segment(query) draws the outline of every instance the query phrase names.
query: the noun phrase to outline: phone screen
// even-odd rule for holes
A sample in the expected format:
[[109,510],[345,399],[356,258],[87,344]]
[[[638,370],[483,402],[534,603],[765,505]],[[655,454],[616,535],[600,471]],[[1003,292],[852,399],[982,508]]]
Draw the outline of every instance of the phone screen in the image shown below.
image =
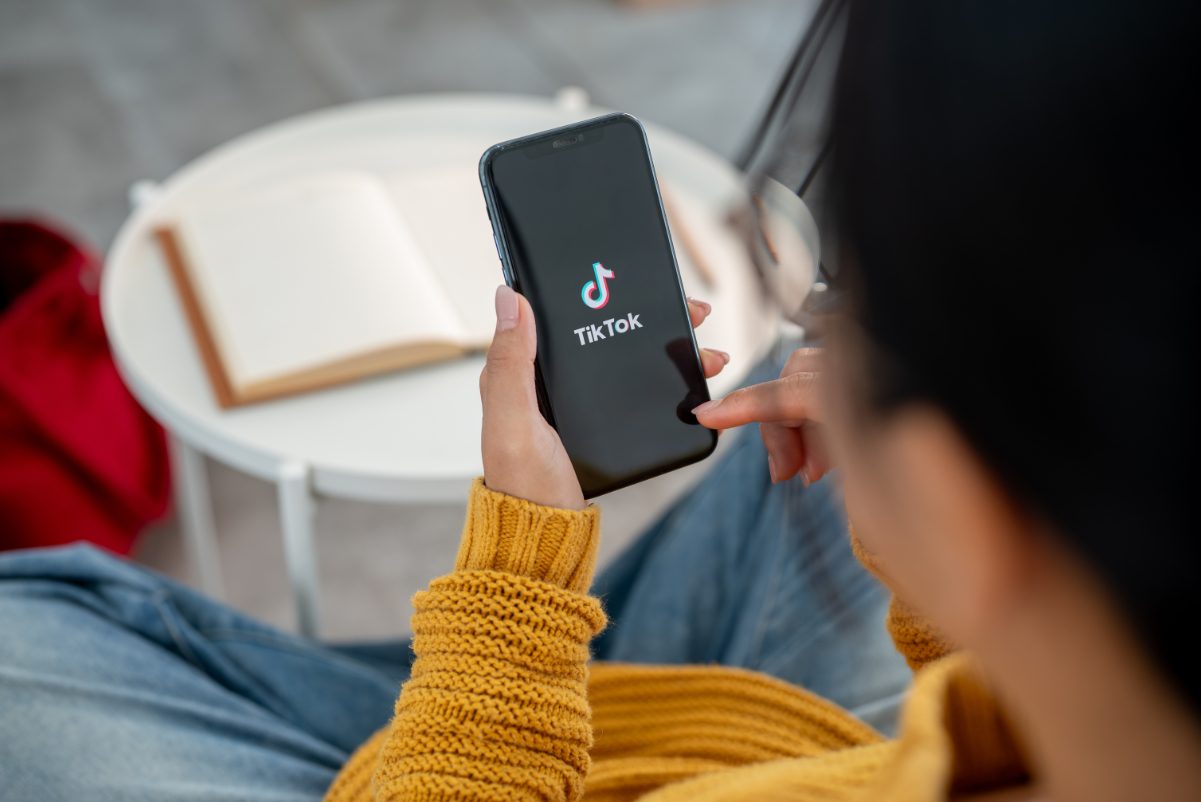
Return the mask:
[[716,433],[698,425],[690,410],[709,399],[643,129],[632,117],[617,115],[494,148],[482,159],[481,172],[486,187],[491,184],[494,223],[511,284],[531,302],[537,326],[539,371],[549,415],[572,461],[586,496],[591,497],[704,458],[716,447]]

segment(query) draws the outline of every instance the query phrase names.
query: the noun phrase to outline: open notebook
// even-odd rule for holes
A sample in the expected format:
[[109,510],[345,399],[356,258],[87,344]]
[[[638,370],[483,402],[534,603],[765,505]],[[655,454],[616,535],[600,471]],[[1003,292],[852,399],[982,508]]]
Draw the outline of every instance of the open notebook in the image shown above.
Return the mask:
[[344,172],[313,175],[219,205],[190,210],[155,231],[176,284],[220,406],[230,407],[338,384],[379,373],[453,358],[489,346],[495,322],[491,296],[503,279],[477,174],[469,169],[418,171],[384,178],[365,173]]

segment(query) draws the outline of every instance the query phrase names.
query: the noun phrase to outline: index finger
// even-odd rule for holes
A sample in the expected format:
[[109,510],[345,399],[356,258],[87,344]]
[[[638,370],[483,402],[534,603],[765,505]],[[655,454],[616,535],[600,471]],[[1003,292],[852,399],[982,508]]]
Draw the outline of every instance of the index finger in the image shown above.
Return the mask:
[[736,390],[723,398],[698,406],[693,412],[702,425],[714,429],[732,428],[750,423],[793,421],[806,419],[821,422],[820,412],[817,408],[817,379],[821,374],[809,372],[799,372],[776,380]]

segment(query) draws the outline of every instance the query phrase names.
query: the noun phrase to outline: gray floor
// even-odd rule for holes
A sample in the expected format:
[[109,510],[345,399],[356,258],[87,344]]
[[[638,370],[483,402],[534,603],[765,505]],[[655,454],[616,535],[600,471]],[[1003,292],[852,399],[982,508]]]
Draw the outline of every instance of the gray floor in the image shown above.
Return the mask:
[[[708,0],[637,11],[608,0],[0,0],[0,214],[34,213],[55,218],[100,249],[107,248],[128,211],[126,190],[135,179],[163,179],[182,165],[236,135],[301,112],[367,98],[420,92],[499,91],[548,95],[566,85],[582,86],[596,102],[668,126],[729,157],[739,149],[815,6],[814,0]],[[411,594],[450,567],[462,522],[462,507],[437,505],[402,508],[323,499],[317,520],[326,635],[337,640],[394,635],[407,631]],[[282,626],[293,626],[271,486],[213,464],[210,469],[230,603]],[[611,556],[700,474],[700,466],[607,497],[604,556]],[[137,555],[147,563],[185,579],[189,576],[173,521],[149,530]]]

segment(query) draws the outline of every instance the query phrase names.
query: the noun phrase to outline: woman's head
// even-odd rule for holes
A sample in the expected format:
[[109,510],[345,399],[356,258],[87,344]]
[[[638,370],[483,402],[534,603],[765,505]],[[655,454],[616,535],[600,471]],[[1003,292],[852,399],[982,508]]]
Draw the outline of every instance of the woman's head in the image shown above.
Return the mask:
[[[834,194],[847,271],[864,337],[854,351],[866,369],[865,396],[875,421],[906,420],[905,437],[927,437],[923,459],[944,473],[942,505],[977,500],[998,519],[1014,515],[1049,532],[1100,578],[1162,668],[1198,707],[1201,669],[1194,652],[1191,602],[1199,553],[1191,500],[1198,473],[1198,315],[1193,308],[1201,294],[1195,239],[1197,204],[1188,164],[1198,138],[1188,120],[1196,61],[1196,4],[928,3],[863,2],[853,5],[839,77],[834,126]],[[871,480],[873,466],[887,466],[886,450],[904,445],[866,434],[858,439],[861,488],[850,487],[852,502],[870,506],[898,537],[921,538],[905,525],[905,477]],[[955,554],[920,553],[920,542],[876,545],[897,555],[897,582],[906,585],[905,556],[954,571]],[[964,459],[976,460],[997,494],[968,482]]]

